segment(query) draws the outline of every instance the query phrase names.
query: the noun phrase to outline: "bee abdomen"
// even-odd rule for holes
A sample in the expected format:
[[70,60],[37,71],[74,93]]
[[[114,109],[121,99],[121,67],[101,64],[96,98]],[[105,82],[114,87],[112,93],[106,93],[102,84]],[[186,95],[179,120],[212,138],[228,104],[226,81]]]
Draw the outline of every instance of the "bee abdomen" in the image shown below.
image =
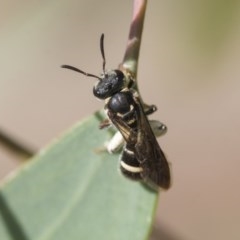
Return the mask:
[[122,154],[120,161],[120,168],[123,175],[133,180],[141,180],[142,178],[141,174],[143,171],[143,170],[136,158],[134,152],[130,150],[125,147]]

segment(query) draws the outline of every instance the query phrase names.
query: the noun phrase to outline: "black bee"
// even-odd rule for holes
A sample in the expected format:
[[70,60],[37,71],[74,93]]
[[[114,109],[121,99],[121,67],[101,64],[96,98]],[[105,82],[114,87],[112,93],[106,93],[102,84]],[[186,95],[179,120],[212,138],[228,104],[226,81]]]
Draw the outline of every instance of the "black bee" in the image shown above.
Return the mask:
[[[100,77],[83,71],[74,67],[68,65],[64,65],[61,67],[76,71],[87,76],[96,78],[99,80],[93,88],[93,92],[94,96],[102,100],[105,100],[105,104],[104,108],[110,120],[104,121],[100,126],[100,128],[104,128],[110,125],[111,123],[118,129],[125,141],[125,145],[123,149],[120,161],[120,169],[125,176],[133,180],[142,180],[154,187],[160,187],[165,189],[169,189],[171,183],[169,166],[165,156],[158,143],[148,120],[146,116],[156,111],[156,107],[154,105],[148,106],[142,102],[137,92],[133,87],[135,83],[131,75],[118,69],[109,71],[105,71],[105,63],[106,65],[104,50],[104,36],[102,33],[100,41],[100,48],[103,60],[103,73]],[[160,124],[159,129],[162,134],[166,129],[165,125]]]

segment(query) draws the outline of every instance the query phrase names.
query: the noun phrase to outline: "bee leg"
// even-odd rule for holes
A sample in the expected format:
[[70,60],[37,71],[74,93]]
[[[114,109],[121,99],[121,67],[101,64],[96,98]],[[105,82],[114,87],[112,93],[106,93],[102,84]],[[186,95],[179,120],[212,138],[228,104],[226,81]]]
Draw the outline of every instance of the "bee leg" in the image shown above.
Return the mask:
[[122,148],[124,144],[124,139],[122,135],[118,130],[107,144],[106,146],[107,150],[110,154],[119,152]]
[[167,132],[167,126],[159,121],[155,120],[149,120],[150,125],[152,130],[154,133],[155,137],[159,137],[163,135]]
[[99,125],[99,129],[103,129],[110,126],[111,124],[110,120],[108,119],[106,119],[102,121]]
[[157,111],[157,109],[156,105],[148,105],[144,103],[142,103],[144,111],[145,114],[148,115],[149,115]]
[[[150,125],[155,136],[158,137],[164,135],[167,131],[167,126],[159,121],[155,120],[149,120]],[[137,94],[134,95],[134,96],[136,104],[139,106],[141,102],[142,103],[142,107],[145,115],[147,115],[147,116],[157,111],[157,107],[154,105],[149,105],[141,101],[140,96]]]

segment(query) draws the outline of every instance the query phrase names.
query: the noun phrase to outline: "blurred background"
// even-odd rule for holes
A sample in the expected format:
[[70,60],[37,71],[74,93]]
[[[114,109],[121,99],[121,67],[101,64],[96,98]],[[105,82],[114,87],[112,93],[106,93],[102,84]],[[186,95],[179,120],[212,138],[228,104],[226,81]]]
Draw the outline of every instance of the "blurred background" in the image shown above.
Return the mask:
[[[162,1],[152,0],[148,3],[143,34],[138,75],[138,80],[141,93],[145,102],[158,105],[158,110],[151,118],[158,119],[167,124],[169,132],[159,140],[171,163],[173,179],[173,187],[160,195],[160,202],[152,239],[173,240],[210,240],[240,239],[240,193],[238,189],[240,182],[239,168],[240,120],[240,44],[240,2],[232,0]],[[101,33],[105,33],[105,50],[107,61],[107,69],[117,67],[123,58],[132,14],[132,1],[51,0],[45,1],[36,1],[18,0],[0,1],[0,129],[34,151],[38,151],[75,123],[90,115],[95,111],[103,107],[103,103],[95,99],[92,94],[94,80],[60,68],[61,64],[69,64],[95,74],[101,73],[102,63],[99,47],[99,40]],[[21,164],[21,157],[0,143],[0,174],[1,180]]]

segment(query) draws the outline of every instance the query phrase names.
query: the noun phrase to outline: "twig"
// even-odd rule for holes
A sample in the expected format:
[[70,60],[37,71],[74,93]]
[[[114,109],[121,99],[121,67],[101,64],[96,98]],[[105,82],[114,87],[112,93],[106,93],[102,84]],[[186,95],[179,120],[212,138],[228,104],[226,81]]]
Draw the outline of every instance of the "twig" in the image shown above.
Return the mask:
[[139,53],[141,41],[142,32],[143,28],[145,12],[146,10],[147,0],[134,0],[133,7],[133,15],[132,22],[131,22],[129,35],[126,49],[123,60],[120,66],[120,68],[127,71],[131,73],[134,79],[136,79],[138,62]]
[[32,150],[20,143],[15,139],[8,134],[0,130],[0,144],[1,144],[7,148],[7,149],[16,154],[20,158],[27,159],[33,156],[34,155],[34,151]]
[[144,102],[139,91],[137,83],[137,71],[139,54],[141,42],[142,33],[143,29],[145,13],[147,4],[147,0],[134,0],[133,3],[133,14],[132,21],[130,27],[129,35],[126,49],[123,60],[119,67],[119,68],[132,78],[134,81],[132,88],[136,90],[139,94],[143,107],[144,108],[146,112],[150,109],[157,109],[155,105],[149,105],[145,103]]

